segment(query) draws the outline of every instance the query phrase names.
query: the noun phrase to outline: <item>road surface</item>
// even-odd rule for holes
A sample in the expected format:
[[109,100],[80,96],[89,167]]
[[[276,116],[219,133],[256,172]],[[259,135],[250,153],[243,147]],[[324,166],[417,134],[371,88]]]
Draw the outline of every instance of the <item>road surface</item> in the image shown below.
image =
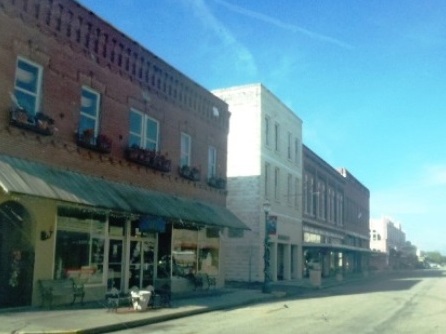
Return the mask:
[[214,312],[117,332],[122,334],[163,333],[179,333],[183,334],[204,333],[214,334],[221,333],[247,333],[278,333],[283,334],[290,333],[328,333],[332,334],[361,333],[393,334],[398,333],[446,333],[446,273],[440,270],[421,270],[409,272],[405,275],[399,274],[355,282],[289,299],[223,311]]

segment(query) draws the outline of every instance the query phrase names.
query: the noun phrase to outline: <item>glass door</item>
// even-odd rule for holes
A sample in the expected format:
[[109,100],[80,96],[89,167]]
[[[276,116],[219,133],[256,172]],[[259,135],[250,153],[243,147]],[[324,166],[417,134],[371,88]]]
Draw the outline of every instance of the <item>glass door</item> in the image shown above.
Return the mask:
[[108,266],[108,273],[107,286],[108,290],[115,288],[121,291],[124,287],[123,286],[123,239],[110,239],[109,243]]
[[154,265],[156,239],[154,235],[150,234],[137,240],[131,240],[130,245],[129,278],[128,285],[129,289],[136,287],[140,289],[147,287],[149,285],[153,286],[154,270],[155,270]]

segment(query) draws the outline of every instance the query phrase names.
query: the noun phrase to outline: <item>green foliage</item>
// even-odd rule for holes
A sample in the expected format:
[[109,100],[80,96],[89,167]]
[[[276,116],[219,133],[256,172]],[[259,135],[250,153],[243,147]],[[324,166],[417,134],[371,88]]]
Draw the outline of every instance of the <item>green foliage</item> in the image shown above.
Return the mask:
[[446,256],[443,256],[440,252],[436,251],[432,251],[430,252],[423,252],[422,255],[424,255],[426,260],[426,261],[435,263],[439,264],[446,263]]

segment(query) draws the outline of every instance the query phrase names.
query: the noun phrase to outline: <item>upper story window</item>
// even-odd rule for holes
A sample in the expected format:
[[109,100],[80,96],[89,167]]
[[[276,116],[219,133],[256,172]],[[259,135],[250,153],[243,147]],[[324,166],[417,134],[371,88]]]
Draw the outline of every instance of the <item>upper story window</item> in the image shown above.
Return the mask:
[[100,94],[92,89],[86,87],[82,87],[81,98],[80,123],[79,121],[79,133],[83,133],[87,130],[92,130],[95,137],[98,132],[98,126],[100,99]]
[[214,177],[216,176],[217,162],[217,151],[215,147],[209,146],[208,153],[208,178]]
[[287,142],[287,156],[289,160],[291,160],[292,154],[292,147],[291,149],[292,143],[292,135],[289,131],[288,133]]
[[265,199],[268,199],[269,197],[269,187],[270,169],[270,165],[269,163],[265,163],[264,181],[264,193]]
[[300,157],[300,142],[298,138],[295,138],[294,153],[294,160],[296,165],[300,164],[299,163]]
[[266,146],[270,146],[270,119],[267,115],[265,118],[265,144]]
[[274,130],[274,145],[275,151],[279,151],[280,145],[280,127],[278,123],[275,123]]
[[142,148],[147,149],[158,151],[159,133],[159,122],[152,118],[135,109],[131,109],[130,114],[130,126],[129,145],[130,147],[135,145]]
[[191,136],[185,133],[181,133],[181,151],[180,162],[180,166],[190,166],[191,160]]
[[19,57],[17,60],[14,87],[14,95],[18,104],[21,108],[25,109],[28,114],[35,115],[39,109],[42,77],[42,67],[26,59]]
[[292,203],[292,197],[294,196],[293,194],[292,175],[290,174],[288,174],[287,185],[287,203],[290,204]]
[[279,168],[275,168],[274,183],[274,194],[275,200],[279,201],[281,199],[279,198],[280,192],[280,170]]
[[300,192],[301,191],[299,179],[296,176],[294,183],[294,190],[295,194],[294,199],[294,205],[297,210],[299,210],[299,201],[302,200]]

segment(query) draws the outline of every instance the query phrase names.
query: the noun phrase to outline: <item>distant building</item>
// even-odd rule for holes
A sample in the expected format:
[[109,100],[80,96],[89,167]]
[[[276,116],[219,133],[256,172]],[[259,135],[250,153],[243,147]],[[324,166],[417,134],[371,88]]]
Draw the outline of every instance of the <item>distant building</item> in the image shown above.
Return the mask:
[[370,220],[370,248],[374,253],[371,265],[379,269],[396,268],[401,267],[401,257],[405,249],[411,254],[415,252],[406,242],[406,237],[404,232],[400,223],[398,223],[387,217],[383,217],[381,218],[375,218]]
[[304,144],[303,151],[304,172],[303,195],[303,228],[305,267],[306,276],[314,263],[318,263],[321,268],[323,277],[333,276],[337,273],[361,272],[367,270],[369,255],[369,232],[368,228],[369,210],[369,190],[345,169],[336,170]]
[[301,204],[302,174],[302,121],[297,115],[261,84],[249,85],[216,90],[212,92],[226,102],[231,113],[228,143],[228,186],[227,207],[239,217],[251,229],[247,231],[229,231],[224,240],[225,278],[229,280],[246,281],[263,281],[264,260],[265,216],[263,205],[267,200],[271,206],[268,218],[274,228],[269,231],[270,235],[269,251],[271,255],[270,276],[273,281],[296,279],[302,277],[302,208]]
[[371,250],[381,252],[388,253],[392,250],[398,251],[402,249],[405,245],[406,240],[405,233],[403,232],[401,224],[394,222],[392,219],[385,217],[377,219],[370,219],[370,246]]

